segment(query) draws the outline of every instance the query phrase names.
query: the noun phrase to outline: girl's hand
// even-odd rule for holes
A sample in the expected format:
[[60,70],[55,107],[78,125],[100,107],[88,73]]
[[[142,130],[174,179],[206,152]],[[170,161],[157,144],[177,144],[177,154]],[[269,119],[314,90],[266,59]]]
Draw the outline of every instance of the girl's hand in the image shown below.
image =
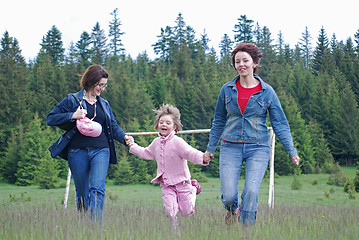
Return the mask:
[[298,156],[293,156],[292,159],[293,164],[298,165],[299,165],[300,159],[300,157]]
[[214,159],[214,154],[210,153],[206,151],[203,156],[203,163],[207,164],[212,160],[210,159]]
[[126,144],[130,147],[134,144],[134,138],[131,136],[127,135],[124,137],[125,139]]
[[84,118],[87,114],[87,113],[86,109],[84,109],[79,106],[72,116],[72,119],[77,119]]

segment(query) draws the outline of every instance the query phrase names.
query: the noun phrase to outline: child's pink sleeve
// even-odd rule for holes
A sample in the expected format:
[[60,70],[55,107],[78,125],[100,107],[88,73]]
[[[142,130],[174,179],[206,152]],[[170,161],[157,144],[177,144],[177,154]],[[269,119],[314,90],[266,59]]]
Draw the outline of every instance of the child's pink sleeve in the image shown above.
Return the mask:
[[148,160],[155,160],[155,151],[154,140],[149,146],[145,148],[140,146],[136,143],[135,143],[130,147],[129,152],[141,158]]
[[181,138],[179,136],[178,141],[177,150],[179,155],[184,159],[185,159],[193,163],[203,165],[205,166],[209,164],[207,163],[203,163],[203,157],[204,153],[194,148]]

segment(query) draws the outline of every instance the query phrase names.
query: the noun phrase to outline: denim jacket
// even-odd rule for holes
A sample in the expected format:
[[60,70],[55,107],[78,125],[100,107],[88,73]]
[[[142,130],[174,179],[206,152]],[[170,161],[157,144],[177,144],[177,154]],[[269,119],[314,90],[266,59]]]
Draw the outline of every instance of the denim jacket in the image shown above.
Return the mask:
[[207,148],[208,152],[214,153],[221,138],[227,141],[234,142],[254,143],[269,144],[269,135],[266,121],[268,112],[270,119],[274,131],[285,148],[290,157],[298,155],[294,146],[288,122],[279,100],[273,88],[262,80],[256,75],[253,76],[260,81],[262,91],[254,94],[250,97],[243,115],[238,104],[238,92],[236,86],[236,82],[239,76],[228,82],[222,86],[217,102],[209,138],[209,142]]
[[[69,94],[49,113],[47,117],[46,122],[49,126],[57,126],[66,131],[66,133],[59,138],[49,149],[52,157],[59,156],[67,160],[67,146],[70,141],[77,131],[76,124],[75,120],[71,119],[73,114],[77,109],[79,105],[78,101],[75,99],[74,95],[79,99],[83,99],[83,89],[78,92],[74,94]],[[116,154],[115,149],[114,139],[125,145],[125,141],[124,138],[126,134],[118,125],[108,101],[98,96],[98,102],[103,109],[105,114],[106,126],[103,130],[107,136],[110,148],[110,163],[117,164],[117,158]],[[82,105],[85,109],[87,108],[86,103]]]

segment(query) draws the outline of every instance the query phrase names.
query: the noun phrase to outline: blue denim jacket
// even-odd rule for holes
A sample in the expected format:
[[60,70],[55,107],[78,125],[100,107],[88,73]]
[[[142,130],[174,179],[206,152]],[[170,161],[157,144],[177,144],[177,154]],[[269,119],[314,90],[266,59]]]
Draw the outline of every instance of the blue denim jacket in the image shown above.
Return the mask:
[[[76,132],[78,131],[76,127],[75,120],[71,119],[73,114],[77,109],[79,105],[78,101],[75,98],[72,94],[68,94],[47,116],[46,123],[50,126],[57,126],[68,132],[63,135],[49,148],[52,157],[56,157],[58,155],[63,158],[67,160],[67,146]],[[107,136],[110,148],[110,163],[117,163],[117,158],[116,154],[115,149],[114,139],[125,145],[126,145],[124,138],[126,134],[118,125],[108,101],[100,97],[99,96],[98,102],[104,111],[106,120],[106,126],[103,130]],[[82,90],[74,94],[78,99],[83,99],[83,88]],[[85,103],[83,105],[86,110],[86,103]]]
[[262,91],[254,94],[250,97],[243,115],[238,104],[238,92],[236,86],[236,82],[239,76],[228,82],[222,86],[217,102],[209,138],[209,142],[207,148],[208,152],[214,153],[221,138],[227,141],[234,142],[256,143],[269,144],[269,133],[266,123],[267,113],[269,113],[270,120],[274,131],[290,156],[290,157],[298,155],[294,146],[288,122],[279,100],[273,88],[262,80],[256,75],[253,76],[260,81]]

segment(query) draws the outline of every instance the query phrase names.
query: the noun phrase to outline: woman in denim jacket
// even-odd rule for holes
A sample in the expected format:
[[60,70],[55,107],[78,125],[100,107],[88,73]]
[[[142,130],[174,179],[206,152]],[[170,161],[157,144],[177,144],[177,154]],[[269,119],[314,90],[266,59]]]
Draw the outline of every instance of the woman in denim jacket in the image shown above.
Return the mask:
[[[59,156],[67,160],[73,177],[76,190],[77,207],[79,211],[83,210],[87,211],[90,207],[90,215],[92,219],[101,221],[105,195],[105,182],[108,169],[110,163],[116,163],[117,159],[115,151],[114,139],[125,145],[125,141],[128,137],[122,129],[118,125],[108,101],[100,97],[101,92],[107,87],[108,72],[101,65],[92,65],[87,69],[82,77],[81,82],[82,90],[74,94],[69,94],[48,114],[46,122],[50,126],[57,126],[67,131],[64,135],[49,148],[52,157]],[[76,126],[76,120],[86,116],[94,120],[102,125],[102,133],[97,137],[81,135]]]
[[[279,100],[273,88],[259,78],[256,74],[256,68],[262,55],[257,46],[251,43],[239,43],[231,54],[233,67],[239,75],[222,86],[216,106],[207,148],[206,155],[212,158],[221,139],[219,162],[221,185],[221,199],[225,208],[228,212],[225,219],[227,223],[232,223],[237,220],[247,226],[254,224],[256,217],[259,188],[268,165],[270,152],[269,135],[266,122],[268,112],[271,123],[276,134],[291,158],[293,163],[298,165],[300,160],[294,145],[287,119],[283,111]],[[238,194],[238,183],[243,162],[245,162],[245,182],[240,202]]]

